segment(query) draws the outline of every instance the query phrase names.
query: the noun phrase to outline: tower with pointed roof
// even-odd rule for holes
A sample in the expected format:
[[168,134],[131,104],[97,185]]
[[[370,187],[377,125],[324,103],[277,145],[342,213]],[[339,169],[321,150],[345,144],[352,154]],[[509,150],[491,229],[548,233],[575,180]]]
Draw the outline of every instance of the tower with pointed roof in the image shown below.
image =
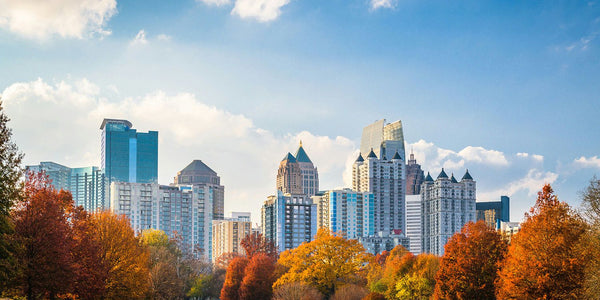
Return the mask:
[[296,153],[295,157],[298,164],[300,168],[302,175],[302,181],[303,193],[310,197],[318,193],[319,191],[319,182],[318,171],[309,157],[306,153],[302,145],[302,141],[300,141],[299,147]]
[[460,231],[465,224],[470,221],[476,221],[476,183],[467,170],[460,181],[457,180],[452,172],[450,178],[443,168],[435,180],[428,173],[421,187],[422,229],[422,236],[421,245],[423,253],[430,253],[438,255],[443,255],[444,251],[444,246],[453,234]]
[[298,163],[296,159],[292,154],[288,152],[284,157],[280,163],[278,170],[276,184],[276,189],[284,193],[297,194],[303,194],[304,191],[302,183],[302,172]]
[[374,200],[373,204],[374,230],[374,234],[390,235],[395,230],[401,230],[404,234],[406,220],[405,207],[404,161],[399,153],[395,152],[384,159],[384,157],[379,158],[372,147],[368,152],[359,155],[353,165],[353,190],[360,192],[368,192],[373,193]]

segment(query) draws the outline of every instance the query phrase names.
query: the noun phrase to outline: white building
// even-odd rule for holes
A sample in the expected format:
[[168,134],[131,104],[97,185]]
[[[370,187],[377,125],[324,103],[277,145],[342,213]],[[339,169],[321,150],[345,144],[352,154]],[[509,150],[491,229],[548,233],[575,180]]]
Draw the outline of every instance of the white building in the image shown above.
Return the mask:
[[114,213],[126,215],[130,220],[132,227],[137,234],[146,229],[152,228],[162,230],[171,238],[177,236],[181,238],[184,245],[195,254],[202,255],[208,259],[212,258],[212,240],[213,198],[214,192],[210,186],[196,186],[192,185],[170,186],[159,185],[155,183],[141,183],[113,182],[110,189],[111,197],[111,209]]
[[301,195],[285,194],[278,190],[276,195],[269,196],[265,202],[261,210],[262,230],[264,237],[274,242],[280,251],[296,248],[304,242],[310,242],[317,233],[317,207],[307,195]]
[[237,253],[241,255],[245,254],[240,243],[246,236],[252,233],[250,213],[232,212],[231,218],[227,218],[220,220],[213,220],[213,225],[212,229],[213,233],[212,248],[213,253],[212,258],[213,262],[222,255],[226,253]]
[[394,230],[401,230],[404,234],[405,230],[405,194],[404,169],[404,161],[396,151],[391,158],[383,157],[379,159],[371,149],[366,158],[359,154],[359,156],[353,165],[353,190],[363,192],[371,192],[374,196],[374,233],[383,232],[383,234],[389,234]]
[[470,221],[476,222],[476,183],[467,170],[459,183],[452,174],[450,179],[442,168],[442,170],[434,182],[429,172],[421,188],[422,206],[422,252],[435,254],[441,256],[444,252],[444,246],[453,234],[460,231],[465,224]]
[[317,206],[317,215],[319,228],[323,227],[335,232],[340,232],[347,238],[352,239],[356,239],[360,237],[372,236],[374,233],[374,223],[373,212],[374,198],[372,193],[366,192],[357,192],[350,189],[344,189],[342,190],[332,190],[326,191],[319,195],[312,197],[313,201]]
[[421,195],[406,195],[406,235],[410,240],[410,245],[408,250],[415,255],[421,254],[421,208]]

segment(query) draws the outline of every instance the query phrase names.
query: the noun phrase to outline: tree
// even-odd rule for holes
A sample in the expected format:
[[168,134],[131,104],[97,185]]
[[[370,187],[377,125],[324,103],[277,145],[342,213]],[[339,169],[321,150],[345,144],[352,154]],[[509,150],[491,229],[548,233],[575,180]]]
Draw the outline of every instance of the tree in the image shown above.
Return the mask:
[[7,125],[9,118],[4,114],[1,99],[0,100],[0,199],[0,292],[7,287],[5,286],[14,275],[16,268],[16,259],[13,254],[16,246],[12,242],[11,236],[14,231],[14,226],[9,216],[9,211],[14,202],[20,198],[20,192],[21,188],[19,182],[22,175],[21,161],[24,155],[19,152],[17,146],[12,141],[12,131]]
[[499,273],[497,296],[502,299],[580,299],[583,293],[584,272],[589,256],[580,249],[579,245],[587,229],[585,222],[571,210],[568,204],[559,201],[553,193],[551,186],[546,184],[538,196],[535,206],[525,215],[526,221],[522,224],[520,232],[513,237],[505,260]]
[[226,270],[233,259],[237,257],[240,257],[244,256],[236,252],[226,252],[228,253],[224,253],[215,260],[214,267]]
[[237,257],[231,261],[227,269],[224,283],[221,291],[220,298],[223,300],[236,300],[240,299],[240,295],[239,291],[245,274],[245,269],[249,262],[249,260],[245,257]]
[[288,283],[277,286],[274,290],[273,300],[321,300],[325,297],[315,288],[305,283],[299,282],[291,282],[293,283]]
[[167,234],[161,230],[153,229],[145,229],[140,236],[140,243],[148,248],[150,254],[149,259],[150,279],[150,297],[153,299],[172,299],[184,296],[184,280],[178,270],[178,265],[181,254],[174,241],[170,240]]
[[347,284],[338,288],[335,293],[329,300],[361,300],[366,297],[369,292],[364,286],[353,284]]
[[41,298],[54,298],[60,294],[69,292],[75,276],[73,265],[73,259],[70,250],[74,245],[67,214],[72,207],[72,198],[69,192],[55,190],[43,173],[34,174],[30,173],[27,177],[24,189],[24,196],[23,201],[19,202],[11,213],[12,219],[15,225],[15,239],[22,248],[16,254],[19,271],[16,280],[16,286],[28,299]]
[[195,298],[206,299],[216,299],[220,297],[221,289],[223,287],[226,271],[225,269],[216,268],[209,274],[201,274],[195,278],[193,283],[189,291],[186,296]]
[[250,258],[259,253],[263,253],[267,255],[276,259],[278,254],[277,249],[273,241],[268,240],[260,233],[252,233],[245,236],[240,242],[241,245],[245,252],[247,257]]
[[114,299],[138,299],[142,298],[147,294],[149,287],[149,273],[148,266],[149,256],[148,249],[144,246],[140,244],[133,231],[126,216],[118,216],[109,212],[101,212],[92,215],[93,234],[97,237],[102,248],[102,261],[109,269],[105,285],[106,290],[103,298]]
[[240,299],[245,299],[249,300],[254,299],[271,299],[273,292],[272,287],[275,280],[276,262],[272,257],[265,253],[257,253],[250,260],[244,271],[245,274],[240,287]]
[[460,232],[453,235],[445,246],[444,254],[441,258],[440,267],[436,277],[437,283],[434,296],[437,299],[495,299],[495,283],[500,263],[503,259],[507,251],[507,244],[499,233],[486,225],[482,220],[475,223],[470,222],[465,225]]
[[590,254],[590,260],[586,268],[585,275],[585,296],[589,299],[596,299],[600,298],[600,181],[595,177],[590,180],[590,184],[582,194],[582,199],[583,215],[589,223],[589,229],[584,238],[584,251]]
[[278,262],[289,270],[275,282],[274,287],[277,287],[287,283],[298,282],[304,282],[316,288],[327,297],[331,296],[338,287],[348,283],[353,283],[363,280],[360,276],[363,271],[364,266],[368,259],[363,247],[357,240],[347,240],[340,236],[335,235],[325,229],[320,228],[314,240],[308,243],[304,243],[295,249],[289,250],[282,253]]

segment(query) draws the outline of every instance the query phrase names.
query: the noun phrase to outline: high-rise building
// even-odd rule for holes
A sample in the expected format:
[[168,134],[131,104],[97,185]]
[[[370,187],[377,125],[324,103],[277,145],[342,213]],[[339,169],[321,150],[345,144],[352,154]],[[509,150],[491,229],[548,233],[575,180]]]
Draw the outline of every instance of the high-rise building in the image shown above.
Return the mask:
[[317,208],[310,198],[303,194],[295,195],[278,191],[276,195],[269,196],[265,202],[261,210],[262,234],[268,239],[274,242],[277,246],[279,251],[283,251],[295,248],[304,242],[310,242],[317,232]]
[[239,213],[233,212],[231,218],[225,218],[221,220],[213,220],[213,228],[212,226],[213,236],[212,247],[213,251],[212,260],[213,262],[222,255],[226,253],[236,253],[241,255],[245,255],[244,251],[240,244],[243,238],[252,233],[252,224],[250,218],[250,213]]
[[410,240],[410,244],[408,250],[415,255],[421,254],[421,195],[406,195],[406,235]]
[[302,183],[303,180],[302,171],[295,157],[289,152],[280,163],[278,170],[277,177],[276,186],[277,190],[284,193],[297,194],[304,194],[304,189]]
[[420,187],[424,180],[424,173],[422,169],[420,163],[418,165],[413,153],[412,152],[406,166],[406,195],[420,195]]
[[220,178],[217,173],[200,160],[194,160],[187,166],[183,170],[179,171],[174,179],[174,185],[183,185],[206,186],[210,188],[213,196],[213,215],[214,219],[223,219],[224,215],[224,186],[220,184]]
[[422,207],[422,252],[435,254],[441,256],[444,252],[444,246],[453,234],[460,231],[467,222],[476,220],[476,183],[467,170],[459,183],[453,175],[449,178],[443,168],[435,181],[434,181],[428,172],[424,182],[421,187]]
[[129,121],[125,120],[109,119],[104,119],[100,127],[102,131],[101,150],[101,161],[102,167],[109,181],[125,182],[152,183],[156,183],[158,179],[158,131],[150,131],[146,133],[138,133]]
[[382,232],[380,232],[373,236],[365,237],[359,237],[358,240],[363,246],[366,252],[373,254],[378,254],[384,251],[390,251],[397,246],[400,245],[407,249],[409,248],[410,240],[401,230],[392,230],[392,232],[384,235]]
[[365,127],[362,134],[360,152],[363,154],[367,154],[372,150],[376,156],[382,159],[385,158],[389,159],[394,156],[396,151],[404,161],[405,155],[403,129],[402,124],[400,120],[387,124],[385,119],[382,119],[371,124]]
[[213,196],[210,186],[198,186],[190,185],[170,186],[160,185],[156,183],[146,183],[112,182],[111,187],[111,210],[115,213],[127,216],[130,220],[132,227],[137,234],[146,229],[152,228],[162,230],[171,238],[180,237],[184,246],[194,254],[204,256],[210,260],[212,256],[212,232],[213,210],[212,206]]
[[398,152],[394,153],[390,160],[386,157],[380,158],[377,157],[372,149],[364,159],[361,153],[353,165],[353,190],[363,192],[369,192],[374,194],[374,233],[382,232],[389,235],[393,230],[401,230],[404,234],[405,230],[405,184],[403,175],[404,167],[404,161]]
[[302,145],[302,141],[300,141],[300,144],[295,156],[297,162],[300,168],[302,175],[302,181],[303,193],[309,196],[313,196],[319,192],[319,181],[317,168],[315,167],[310,159],[306,153]]
[[507,196],[501,196],[500,201],[481,202],[477,202],[476,205],[477,220],[483,220],[490,228],[498,229],[500,225],[500,222],[510,222],[510,198]]
[[36,172],[44,171],[50,180],[53,186],[58,190],[62,189],[71,192],[75,206],[82,206],[85,210],[90,211],[102,210],[108,208],[108,183],[102,170],[97,167],[93,167],[72,168],[52,162],[42,162],[38,165],[27,166],[26,170]]
[[358,192],[347,189],[341,190],[329,190],[312,197],[313,201],[317,206],[317,224],[319,228],[323,227],[337,233],[342,233],[346,238],[353,239],[374,235],[374,219],[373,215],[374,207],[374,198],[372,193],[368,192]]

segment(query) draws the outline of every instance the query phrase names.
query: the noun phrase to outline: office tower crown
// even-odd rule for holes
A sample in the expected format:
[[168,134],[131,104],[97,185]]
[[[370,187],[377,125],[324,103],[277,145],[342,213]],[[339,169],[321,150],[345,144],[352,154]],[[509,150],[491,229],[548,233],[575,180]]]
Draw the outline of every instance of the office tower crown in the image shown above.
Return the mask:
[[442,178],[447,179],[448,179],[448,177],[444,170],[444,169],[443,167],[440,173],[437,178],[438,179]]
[[306,153],[302,145],[302,143],[300,140],[300,144],[295,156],[296,160],[301,163],[311,163],[312,165],[312,162]]
[[470,174],[468,170],[469,169],[467,169],[463,177],[462,176],[462,180],[473,180],[473,179]]

